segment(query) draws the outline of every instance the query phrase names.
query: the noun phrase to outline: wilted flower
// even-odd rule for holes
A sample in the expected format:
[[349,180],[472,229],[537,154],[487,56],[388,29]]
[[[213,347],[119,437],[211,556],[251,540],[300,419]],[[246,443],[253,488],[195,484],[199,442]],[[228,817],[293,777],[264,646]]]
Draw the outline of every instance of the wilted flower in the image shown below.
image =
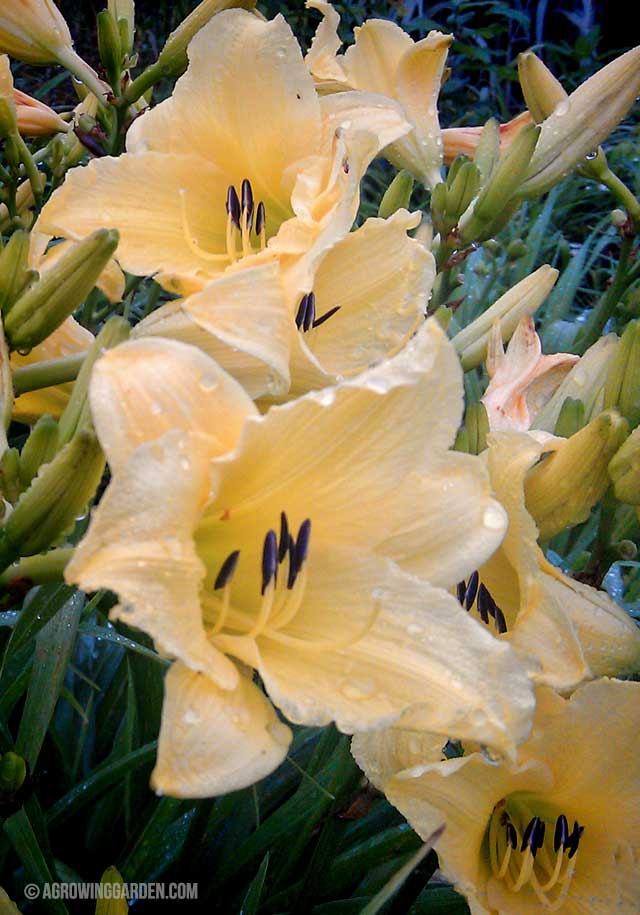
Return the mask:
[[[488,483],[476,458],[448,452],[461,402],[461,378],[455,354],[437,324],[429,321],[401,354],[351,381],[270,409],[263,417],[237,383],[198,349],[168,340],[137,340],[112,349],[95,365],[90,394],[94,421],[114,478],[67,570],[67,578],[84,588],[113,587],[123,602],[113,615],[149,632],[161,652],[177,660],[169,674],[154,784],[158,790],[174,795],[199,796],[240,788],[270,771],[283,759],[290,735],[263,694],[242,671],[256,668],[272,701],[294,722],[321,725],[333,720],[346,733],[394,721],[409,705],[421,706],[433,729],[474,737],[511,754],[530,726],[531,696],[528,678],[512,651],[478,626],[443,588],[493,551],[503,534],[504,515],[488,494]],[[425,517],[433,522],[419,534],[424,559],[422,580],[402,571],[391,557]]]
[[444,821],[447,827],[435,846],[443,874],[464,894],[474,915],[532,915],[545,911],[559,911],[568,915],[634,914],[640,905],[637,869],[639,816],[638,789],[640,745],[638,722],[639,683],[605,679],[584,685],[567,700],[545,687],[536,691],[537,704],[532,735],[520,748],[517,763],[497,760],[472,748],[463,757],[441,760],[436,737],[401,728],[353,738],[353,750],[356,761],[424,839]]

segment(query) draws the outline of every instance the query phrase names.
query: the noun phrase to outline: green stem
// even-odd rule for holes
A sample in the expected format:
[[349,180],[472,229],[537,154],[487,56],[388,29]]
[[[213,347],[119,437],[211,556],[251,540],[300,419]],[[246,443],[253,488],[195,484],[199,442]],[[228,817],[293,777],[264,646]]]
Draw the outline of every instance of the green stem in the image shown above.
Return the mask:
[[45,553],[24,558],[8,568],[0,574],[0,586],[6,586],[18,579],[26,579],[36,584],[40,584],[55,581],[61,581],[64,577],[64,570],[74,554],[74,548],[58,548]]
[[59,63],[80,80],[100,101],[104,102],[108,99],[111,90],[106,84],[101,81],[97,74],[73,49],[63,47],[58,50],[57,57]]
[[35,201],[38,208],[42,199],[42,186],[40,174],[28,148],[17,130],[11,139],[15,146],[21,161],[24,166],[27,177],[31,185]]
[[626,186],[622,180],[609,169],[606,169],[599,177],[599,181],[606,186],[626,210],[634,223],[636,230],[640,230],[640,203],[630,189]]
[[87,354],[82,352],[81,354],[42,362],[32,365],[23,366],[14,370],[13,375],[13,381],[14,391],[16,396],[27,392],[49,387],[55,385],[74,381],[77,377]]
[[125,90],[122,96],[118,101],[118,105],[125,108],[133,104],[137,101],[151,88],[161,79],[167,75],[166,67],[157,62],[149,66],[130,83]]
[[621,244],[620,257],[612,283],[591,313],[584,327],[583,333],[579,335],[574,347],[574,352],[583,353],[599,339],[608,320],[613,314],[628,283],[628,264],[633,245],[633,239],[624,237]]

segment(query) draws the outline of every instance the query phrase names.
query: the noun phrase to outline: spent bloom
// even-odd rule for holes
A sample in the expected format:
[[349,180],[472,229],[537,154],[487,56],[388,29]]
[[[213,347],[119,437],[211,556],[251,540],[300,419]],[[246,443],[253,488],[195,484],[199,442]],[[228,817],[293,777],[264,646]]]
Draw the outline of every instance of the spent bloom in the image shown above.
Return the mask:
[[[95,365],[90,391],[93,419],[114,476],[67,571],[67,579],[88,590],[109,586],[122,601],[112,615],[151,634],[160,652],[176,660],[168,674],[158,759],[152,782],[159,791],[180,796],[206,796],[248,785],[277,766],[286,752],[291,734],[276,716],[271,701],[293,722],[321,726],[333,720],[345,733],[379,727],[396,719],[409,706],[421,707],[432,730],[472,737],[512,754],[530,727],[532,695],[529,679],[510,646],[501,644],[466,614],[446,589],[496,548],[504,531],[504,513],[494,502],[480,461],[448,451],[461,407],[461,377],[455,354],[438,325],[429,321],[399,355],[349,381],[271,409],[262,416],[240,386],[200,350],[171,340],[139,339],[109,350]],[[421,577],[415,577],[393,560],[407,539],[422,549]],[[258,670],[269,700],[250,679],[249,671]],[[423,517],[432,523],[415,533]]]
[[608,915],[613,912],[629,915],[638,911],[640,896],[637,868],[640,805],[638,797],[639,753],[638,702],[640,698],[640,683],[603,679],[584,685],[567,700],[546,687],[536,690],[537,707],[531,736],[520,748],[517,762],[496,760],[470,746],[464,757],[442,759],[435,736],[401,726],[371,735],[356,735],[352,750],[360,766],[424,839],[444,821],[447,826],[436,846],[442,872],[466,898],[473,915],[529,915],[554,910],[566,915]]
[[443,160],[442,141],[437,110],[437,103],[447,56],[453,37],[433,30],[422,40],[415,42],[396,24],[387,20],[371,19],[355,29],[355,43],[343,54],[337,54],[342,43],[338,35],[340,17],[331,4],[322,0],[308,0],[307,6],[320,11],[323,16],[306,59],[307,65],[322,92],[340,92],[350,89],[379,93],[397,101],[412,128],[410,133],[390,144],[383,155],[398,168],[404,168],[432,189],[441,179],[440,172]]

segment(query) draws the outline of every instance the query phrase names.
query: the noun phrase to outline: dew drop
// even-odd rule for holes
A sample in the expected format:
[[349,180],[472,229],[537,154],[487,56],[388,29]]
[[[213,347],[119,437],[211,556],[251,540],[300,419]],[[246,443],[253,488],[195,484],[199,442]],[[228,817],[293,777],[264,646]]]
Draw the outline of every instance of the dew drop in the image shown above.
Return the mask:
[[423,631],[423,627],[414,623],[412,623],[407,626],[407,633],[411,636],[415,636],[420,635]]
[[199,384],[201,390],[206,393],[210,393],[214,391],[218,386],[217,379],[213,376],[205,374],[201,378]]
[[182,470],[187,471],[189,470],[191,466],[190,461],[186,458],[182,458],[179,463]]
[[374,685],[372,680],[354,680],[346,680],[342,686],[342,694],[348,699],[356,701],[362,700],[370,697],[374,691]]
[[500,530],[504,527],[505,517],[504,511],[497,505],[490,505],[485,510],[483,514],[482,521],[484,527],[490,530]]

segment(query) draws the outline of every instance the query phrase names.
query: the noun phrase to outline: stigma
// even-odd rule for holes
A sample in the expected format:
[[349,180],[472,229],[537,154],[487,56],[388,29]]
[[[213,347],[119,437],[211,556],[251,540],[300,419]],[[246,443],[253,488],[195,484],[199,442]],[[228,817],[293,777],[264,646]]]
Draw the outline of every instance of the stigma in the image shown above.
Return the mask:
[[570,832],[566,815],[562,813],[556,818],[555,823],[548,823],[538,815],[531,816],[531,811],[522,809],[523,805],[508,801],[501,801],[494,810],[489,824],[489,846],[492,873],[496,879],[503,881],[512,892],[516,893],[526,887],[531,887],[543,909],[557,911],[566,899],[575,869],[577,853],[584,828],[576,820]]
[[468,611],[475,611],[485,625],[492,623],[498,633],[502,634],[507,632],[506,620],[502,611],[484,584],[480,582],[478,571],[474,571],[470,577],[468,583],[463,580],[458,583],[456,591],[459,603]]

